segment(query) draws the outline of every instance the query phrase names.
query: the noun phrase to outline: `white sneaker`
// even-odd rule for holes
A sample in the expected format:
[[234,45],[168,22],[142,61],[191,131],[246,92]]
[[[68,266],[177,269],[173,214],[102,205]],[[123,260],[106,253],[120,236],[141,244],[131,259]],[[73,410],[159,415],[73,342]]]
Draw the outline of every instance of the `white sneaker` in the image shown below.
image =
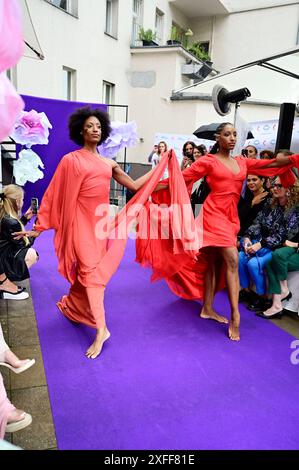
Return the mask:
[[24,300],[29,298],[29,296],[28,292],[23,291],[14,293],[8,292],[9,291],[0,290],[0,298],[2,298],[4,300]]

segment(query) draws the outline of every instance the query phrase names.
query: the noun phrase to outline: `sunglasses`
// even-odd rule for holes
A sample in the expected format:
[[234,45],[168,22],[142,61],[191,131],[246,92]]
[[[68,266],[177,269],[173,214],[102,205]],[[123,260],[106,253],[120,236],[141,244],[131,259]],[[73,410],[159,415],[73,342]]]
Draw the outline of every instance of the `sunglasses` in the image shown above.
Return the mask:
[[272,183],[271,188],[282,189],[283,187],[283,185],[281,184],[273,184]]

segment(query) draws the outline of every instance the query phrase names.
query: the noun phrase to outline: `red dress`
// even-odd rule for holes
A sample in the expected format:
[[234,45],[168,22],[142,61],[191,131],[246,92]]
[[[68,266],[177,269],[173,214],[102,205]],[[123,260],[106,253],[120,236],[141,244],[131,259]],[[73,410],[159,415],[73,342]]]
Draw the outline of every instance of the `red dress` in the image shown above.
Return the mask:
[[[172,262],[167,274],[163,276],[171,289],[177,295],[186,299],[204,299],[204,284],[206,269],[211,262],[216,263],[216,289],[219,290],[225,286],[225,268],[222,257],[212,261],[210,252],[201,248],[210,247],[229,247],[236,246],[237,236],[240,228],[237,207],[244,181],[248,173],[264,176],[284,175],[280,178],[289,178],[290,184],[294,183],[294,179],[290,170],[293,164],[278,168],[264,168],[275,160],[259,160],[249,159],[239,156],[234,159],[240,168],[236,174],[232,171],[214,155],[207,155],[200,158],[187,169],[182,172],[187,187],[190,191],[194,182],[205,176],[211,190],[196,220],[197,230],[200,236],[200,249],[196,259],[185,258],[185,262],[178,261],[174,270]],[[167,248],[164,241],[163,249],[159,250],[159,243],[152,241],[151,252],[160,251],[160,262],[164,267],[164,272],[167,272]],[[164,201],[162,190],[152,197],[155,202]],[[142,241],[138,241],[137,248],[137,260],[143,264],[143,257],[139,256]],[[155,261],[153,257],[153,264],[147,260],[147,265],[152,265],[154,272],[153,279],[160,277],[155,268]],[[298,165],[298,156],[293,156],[294,163]]]

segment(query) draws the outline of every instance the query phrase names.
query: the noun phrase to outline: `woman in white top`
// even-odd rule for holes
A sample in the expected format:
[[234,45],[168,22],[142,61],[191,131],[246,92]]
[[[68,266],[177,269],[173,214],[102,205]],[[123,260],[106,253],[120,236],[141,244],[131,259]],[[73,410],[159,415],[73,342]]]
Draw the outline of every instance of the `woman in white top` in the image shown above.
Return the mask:
[[[151,163],[152,163],[152,168],[153,168],[158,165],[162,156],[168,149],[167,147],[167,143],[164,141],[160,141],[158,145],[158,152],[153,155]],[[161,179],[165,179],[168,178],[168,168],[166,168]]]

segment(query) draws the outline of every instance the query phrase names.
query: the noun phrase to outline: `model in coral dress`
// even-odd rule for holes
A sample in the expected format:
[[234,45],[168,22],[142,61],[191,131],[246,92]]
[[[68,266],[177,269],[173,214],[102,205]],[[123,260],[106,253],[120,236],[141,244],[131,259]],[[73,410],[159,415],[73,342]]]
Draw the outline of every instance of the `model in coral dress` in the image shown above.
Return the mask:
[[25,231],[14,234],[16,238],[26,235],[35,237],[45,230],[55,229],[54,247],[58,258],[58,270],[71,284],[70,291],[57,304],[62,313],[70,320],[88,325],[96,329],[96,338],[86,353],[87,357],[95,359],[100,353],[104,342],[111,336],[107,328],[103,301],[105,286],[117,268],[124,252],[130,219],[125,213],[114,222],[114,226],[123,223],[123,229],[120,237],[115,239],[111,235],[109,208],[110,180],[112,176],[119,183],[127,187],[132,191],[137,191],[145,185],[142,191],[136,195],[141,207],[148,198],[161,177],[163,168],[154,169],[134,182],[113,160],[102,158],[97,151],[97,146],[108,137],[110,129],[108,116],[100,111],[87,108],[83,108],[76,111],[70,118],[69,126],[71,138],[83,148],[65,155],[60,162],[42,200],[37,222],[33,231]]

